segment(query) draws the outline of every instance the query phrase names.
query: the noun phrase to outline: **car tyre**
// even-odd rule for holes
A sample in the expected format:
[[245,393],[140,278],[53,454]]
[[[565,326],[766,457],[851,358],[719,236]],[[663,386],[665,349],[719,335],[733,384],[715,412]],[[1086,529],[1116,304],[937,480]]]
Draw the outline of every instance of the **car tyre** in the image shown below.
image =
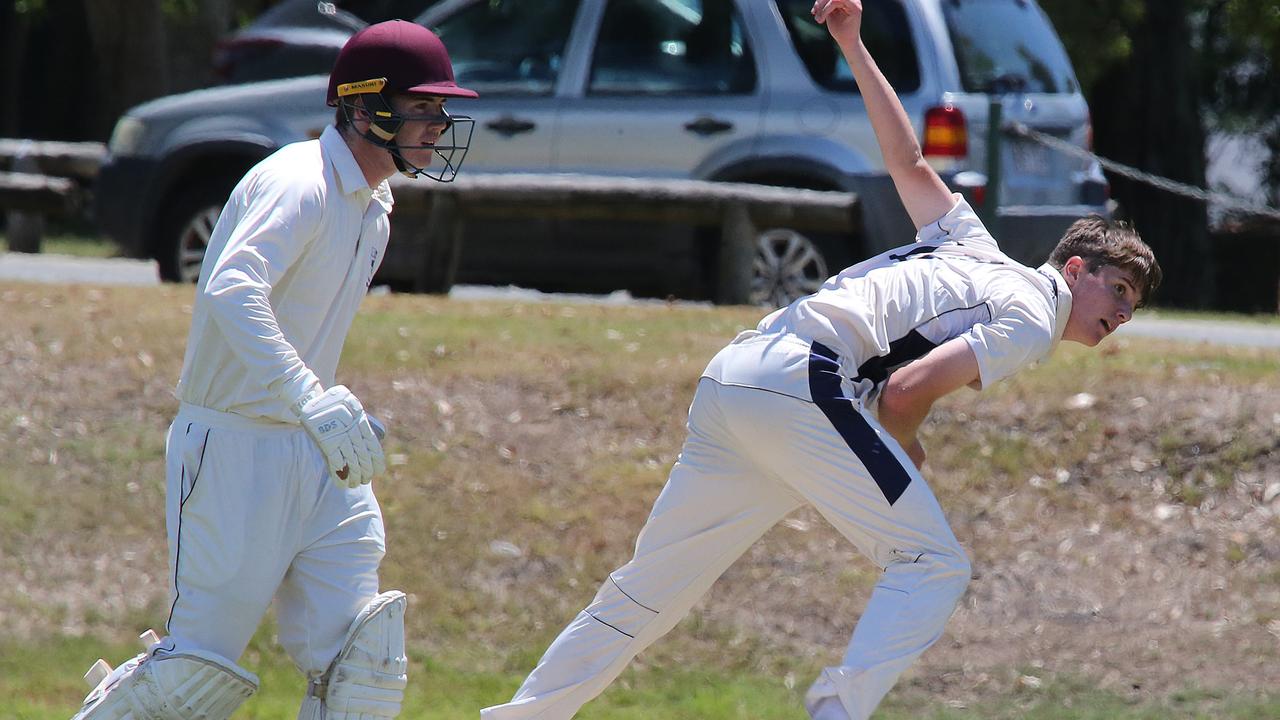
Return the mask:
[[781,307],[789,304],[796,299],[817,291],[829,276],[828,254],[817,242],[796,230],[789,228],[774,228],[760,232],[757,237],[749,300],[757,306]]
[[226,182],[209,182],[181,191],[168,205],[159,224],[159,233],[155,246],[155,253],[162,282],[193,283],[197,281],[209,240],[231,189]]

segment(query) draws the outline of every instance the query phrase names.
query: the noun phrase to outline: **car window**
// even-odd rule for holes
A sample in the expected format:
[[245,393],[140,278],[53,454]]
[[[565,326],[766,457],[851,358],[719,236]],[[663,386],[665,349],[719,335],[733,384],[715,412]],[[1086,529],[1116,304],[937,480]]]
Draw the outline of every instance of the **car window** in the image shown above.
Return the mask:
[[330,0],[338,8],[346,11],[367,23],[372,24],[394,19],[411,19],[416,17],[437,1],[435,0]]
[[560,70],[567,40],[579,0],[483,0],[474,3],[445,19],[433,28],[448,49],[458,83],[481,93],[514,94],[551,94]]
[[240,47],[234,55],[222,55],[227,58],[216,68],[223,82],[234,84],[318,74],[327,74],[335,63],[340,50],[338,46],[323,46],[250,44]]
[[249,26],[256,29],[285,28],[343,29],[354,32],[367,25],[392,19],[413,19],[438,0],[283,0],[252,20]]
[[952,0],[943,4],[946,21],[956,53],[963,89],[970,92],[1012,91],[1042,93],[1075,93],[1077,86],[1067,55],[1047,18],[1036,4],[1025,0]]
[[741,22],[731,0],[611,0],[606,7],[595,49],[588,92],[595,94],[704,95],[747,94],[755,89],[757,77],[754,62]]
[[[918,59],[906,13],[899,0],[864,0],[861,36],[884,76],[899,93],[912,92],[920,88],[920,75]],[[810,0],[775,0],[797,53],[815,82],[826,89],[843,92],[858,92],[851,70],[825,27],[814,22],[811,12],[813,4]]]

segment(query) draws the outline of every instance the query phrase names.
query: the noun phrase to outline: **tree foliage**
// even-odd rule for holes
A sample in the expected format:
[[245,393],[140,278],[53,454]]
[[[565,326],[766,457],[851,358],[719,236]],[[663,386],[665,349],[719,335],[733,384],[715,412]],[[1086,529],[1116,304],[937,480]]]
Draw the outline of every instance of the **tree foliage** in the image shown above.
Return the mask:
[[1280,104],[1280,78],[1277,74],[1277,58],[1280,54],[1280,3],[1275,0],[1202,0],[1203,7],[1193,19],[1196,24],[1198,45],[1204,61],[1202,83],[1209,110],[1226,122],[1239,121],[1275,120]]
[[[1273,193],[1280,193],[1280,133],[1280,19],[1280,0],[1189,0],[1184,3],[1186,20],[1184,41],[1188,44],[1194,56],[1195,76],[1184,79],[1198,84],[1202,114],[1210,129],[1258,134],[1274,143],[1268,178]],[[1092,101],[1099,80],[1112,72],[1131,72],[1143,64],[1162,67],[1162,58],[1135,55],[1134,37],[1151,13],[1168,14],[1173,5],[1141,0],[1040,0],[1040,4],[1052,19],[1072,59],[1084,92]]]
[[[1039,0],[1063,39],[1090,105],[1095,127],[1096,149],[1100,154],[1166,177],[1204,187],[1206,134],[1210,130],[1245,132],[1262,137],[1272,150],[1264,172],[1273,192],[1280,192],[1280,91],[1275,58],[1280,56],[1280,3],[1276,0]],[[1168,282],[1160,297],[1170,305],[1203,306],[1212,300],[1213,252],[1207,241],[1207,218],[1203,204],[1112,175],[1113,195],[1121,204],[1122,214],[1133,220],[1164,263]]]
[[1265,180],[1273,198],[1280,198],[1280,64],[1280,0],[1203,0],[1204,7],[1196,18],[1199,49],[1203,59],[1201,86],[1208,120],[1216,128],[1259,135],[1271,153],[1264,166]]

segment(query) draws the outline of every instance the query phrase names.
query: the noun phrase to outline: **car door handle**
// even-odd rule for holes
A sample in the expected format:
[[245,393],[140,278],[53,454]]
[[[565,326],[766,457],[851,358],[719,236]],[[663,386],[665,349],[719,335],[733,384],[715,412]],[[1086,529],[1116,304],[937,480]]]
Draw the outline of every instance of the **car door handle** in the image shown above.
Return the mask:
[[733,129],[733,123],[715,118],[710,116],[702,116],[693,121],[684,124],[684,128],[689,131],[699,135],[707,136],[729,131]]
[[534,130],[537,126],[534,122],[508,115],[488,122],[484,126],[497,133],[509,137]]

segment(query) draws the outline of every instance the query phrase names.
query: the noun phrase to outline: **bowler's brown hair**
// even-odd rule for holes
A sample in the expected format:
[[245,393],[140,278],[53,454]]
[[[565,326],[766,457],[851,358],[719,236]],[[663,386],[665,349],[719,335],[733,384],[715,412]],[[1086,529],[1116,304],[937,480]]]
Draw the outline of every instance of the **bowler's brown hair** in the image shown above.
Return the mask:
[[1107,219],[1095,214],[1075,221],[1067,230],[1049,256],[1048,263],[1061,271],[1067,260],[1078,255],[1085,261],[1087,271],[1093,273],[1105,265],[1114,265],[1132,276],[1139,294],[1138,308],[1144,306],[1162,281],[1162,271],[1150,247],[1144,242],[1135,228],[1127,222]]

